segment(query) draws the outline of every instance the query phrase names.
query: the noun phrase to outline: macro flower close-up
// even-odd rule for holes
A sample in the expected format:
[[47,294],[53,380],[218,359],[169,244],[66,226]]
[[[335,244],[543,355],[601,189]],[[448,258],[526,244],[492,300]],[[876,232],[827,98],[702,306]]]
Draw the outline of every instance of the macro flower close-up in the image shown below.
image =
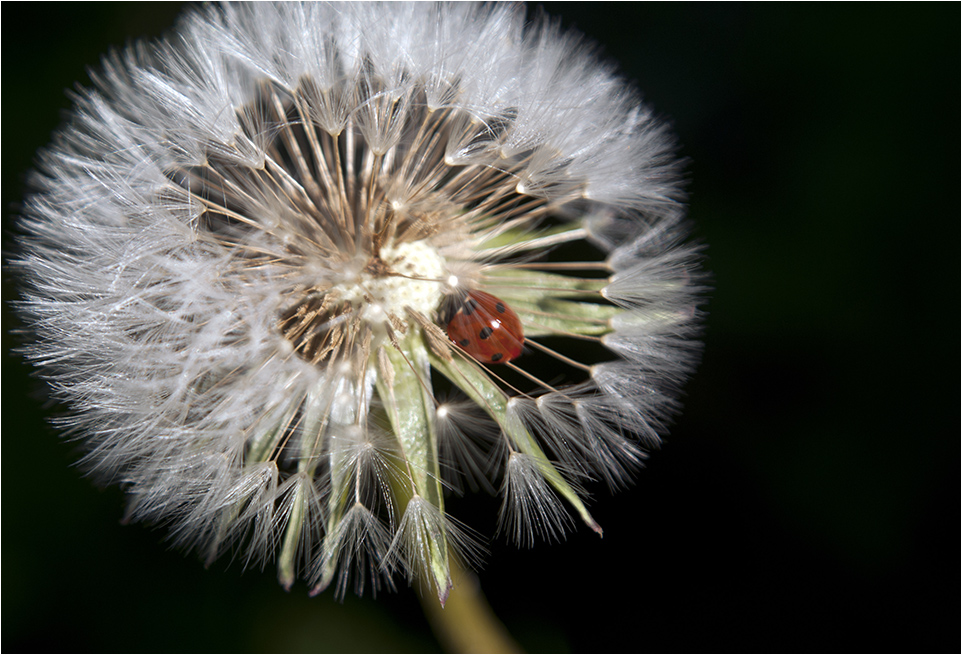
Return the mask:
[[4,652],[856,652],[953,652],[959,643],[955,590],[945,577],[957,560],[958,382],[943,345],[958,327],[944,300],[955,293],[959,100],[955,87],[958,7],[946,4],[372,2],[144,3],[4,3],[3,250]]
[[702,283],[697,247],[688,241],[673,138],[625,82],[596,56],[590,44],[544,17],[527,22],[523,6],[463,4],[256,4],[191,9],[167,39],[114,51],[92,75],[93,88],[78,91],[69,121],[40,156],[21,215],[22,251],[16,262],[25,288],[19,314],[32,335],[24,351],[69,409],[60,426],[84,446],[83,469],[100,481],[120,484],[129,498],[125,519],[164,526],[176,544],[199,552],[208,563],[228,553],[248,565],[275,564],[283,587],[305,579],[313,593],[390,586],[396,572],[430,585],[443,604],[452,587],[451,561],[471,564],[484,543],[467,518],[447,516],[446,495],[488,491],[501,496],[500,533],[523,546],[560,537],[577,523],[602,534],[588,507],[588,486],[624,487],[675,414],[681,386],[697,361]]

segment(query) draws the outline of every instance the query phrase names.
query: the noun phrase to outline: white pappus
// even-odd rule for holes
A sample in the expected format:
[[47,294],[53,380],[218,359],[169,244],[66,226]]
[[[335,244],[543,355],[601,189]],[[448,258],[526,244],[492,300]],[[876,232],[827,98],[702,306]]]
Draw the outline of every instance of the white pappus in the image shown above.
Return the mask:
[[24,350],[71,411],[63,426],[85,443],[85,469],[103,481],[121,483],[129,495],[128,518],[167,525],[178,544],[201,550],[209,561],[232,550],[254,565],[276,560],[282,585],[304,577],[315,591],[389,583],[395,568],[433,583],[443,603],[451,587],[450,558],[474,542],[443,509],[450,489],[501,487],[503,531],[522,544],[561,535],[574,516],[601,533],[585,505],[584,484],[599,478],[614,488],[626,481],[677,408],[678,390],[697,360],[701,280],[697,248],[688,243],[672,137],[613,70],[600,63],[590,45],[545,18],[526,23],[524,6],[509,4],[254,4],[192,9],[167,39],[112,53],[77,100],[71,119],[42,155],[20,223],[21,314],[33,334]]

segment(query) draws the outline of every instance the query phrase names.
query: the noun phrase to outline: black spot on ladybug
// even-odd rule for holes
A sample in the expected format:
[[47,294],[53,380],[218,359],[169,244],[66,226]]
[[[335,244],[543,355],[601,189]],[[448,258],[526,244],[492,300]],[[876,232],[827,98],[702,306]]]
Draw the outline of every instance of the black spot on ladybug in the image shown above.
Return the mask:
[[470,344],[470,340],[468,339],[463,339],[458,342],[461,347],[466,347]]
[[491,362],[496,362],[500,361],[503,357],[503,353],[493,353],[490,358]]
[[483,340],[488,338],[493,332],[493,328],[486,326],[479,331],[479,337]]
[[496,311],[499,313],[505,313],[506,309],[505,310],[505,306],[502,302],[498,302],[495,307],[496,307]]

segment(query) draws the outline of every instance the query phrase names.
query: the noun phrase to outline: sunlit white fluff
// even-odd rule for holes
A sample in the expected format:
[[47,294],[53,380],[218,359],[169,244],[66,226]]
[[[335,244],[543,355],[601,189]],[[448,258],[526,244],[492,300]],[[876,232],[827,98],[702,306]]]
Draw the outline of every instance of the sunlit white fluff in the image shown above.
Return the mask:
[[454,492],[463,492],[466,486],[474,492],[481,488],[492,494],[495,490],[490,479],[497,476],[499,463],[503,461],[505,444],[500,437],[497,423],[491,420],[480,406],[468,400],[453,401],[449,400],[439,403],[436,413],[436,423],[441,470],[446,483]]
[[508,457],[505,468],[502,492],[503,502],[499,527],[519,545],[533,546],[537,537],[548,540],[559,539],[571,525],[571,520],[564,507],[561,500],[551,488],[535,461],[527,455],[515,452]]
[[[443,602],[451,586],[448,559],[474,543],[444,514],[445,481],[502,490],[502,530],[521,544],[563,535],[571,511],[600,533],[583,500],[583,486],[596,478],[621,487],[663,432],[697,355],[699,274],[695,249],[687,244],[671,137],[611,68],[598,62],[590,44],[542,19],[529,24],[517,4],[261,4],[203,8],[189,13],[167,41],[132,46],[107,57],[92,90],[80,92],[72,120],[43,154],[22,219],[23,316],[37,335],[25,350],[72,412],[63,426],[86,443],[85,468],[103,480],[120,482],[130,494],[127,517],[168,526],[177,543],[201,550],[208,562],[234,548],[249,565],[275,560],[284,586],[304,576],[314,589],[377,586],[397,568],[432,583]],[[508,365],[483,366],[447,340],[445,318],[472,289],[494,294],[517,312],[524,326],[526,352]],[[555,250],[585,244],[570,262]]]

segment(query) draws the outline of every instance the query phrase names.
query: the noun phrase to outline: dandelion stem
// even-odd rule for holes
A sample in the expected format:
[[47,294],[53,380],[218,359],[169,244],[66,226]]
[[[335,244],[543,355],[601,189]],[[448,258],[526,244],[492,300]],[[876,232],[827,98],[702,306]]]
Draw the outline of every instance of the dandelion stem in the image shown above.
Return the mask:
[[519,653],[523,651],[494,612],[480,588],[477,578],[471,573],[460,568],[455,561],[450,561],[451,574],[458,579],[443,608],[432,593],[422,593],[431,587],[419,587],[419,596],[422,607],[436,637],[446,651],[453,653]]

